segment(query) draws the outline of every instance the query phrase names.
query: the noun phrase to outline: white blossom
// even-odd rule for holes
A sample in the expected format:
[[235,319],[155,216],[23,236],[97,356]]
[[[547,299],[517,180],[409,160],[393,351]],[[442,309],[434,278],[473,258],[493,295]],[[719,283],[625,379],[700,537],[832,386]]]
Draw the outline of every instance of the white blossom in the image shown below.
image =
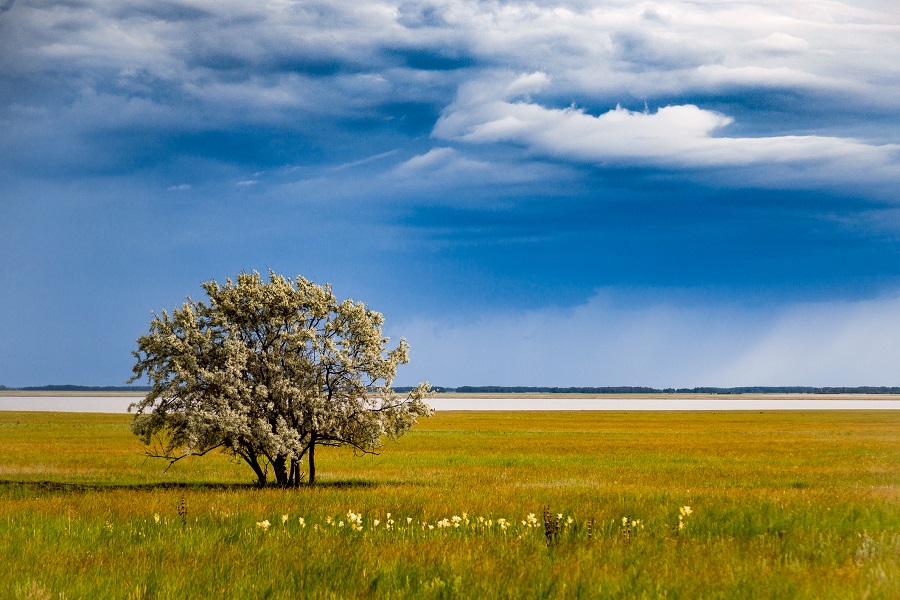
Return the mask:
[[147,376],[152,386],[146,397],[130,406],[137,411],[131,428],[147,445],[163,432],[167,444],[149,452],[172,461],[220,448],[248,463],[263,486],[270,466],[279,485],[298,485],[300,460],[308,457],[310,483],[314,483],[314,449],[316,445],[348,445],[360,452],[373,452],[384,440],[402,436],[420,417],[432,414],[426,401],[431,389],[425,382],[402,398],[390,387],[398,366],[407,362],[409,346],[403,338],[392,350],[382,332],[384,316],[353,300],[338,301],[328,285],[320,286],[301,277],[292,280],[270,272],[266,282],[256,273],[244,273],[220,286],[215,280],[202,285],[208,296],[208,303],[188,299],[180,307],[153,317],[149,333],[139,338],[132,382]]

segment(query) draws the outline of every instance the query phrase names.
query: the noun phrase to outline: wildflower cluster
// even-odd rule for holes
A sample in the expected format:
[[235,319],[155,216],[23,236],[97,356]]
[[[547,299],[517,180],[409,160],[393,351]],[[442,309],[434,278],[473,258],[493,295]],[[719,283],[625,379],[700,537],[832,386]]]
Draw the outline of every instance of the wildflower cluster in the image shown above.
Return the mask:
[[[389,511],[382,516],[365,517],[362,513],[351,509],[342,515],[336,516],[326,515],[321,523],[309,523],[312,531],[346,531],[367,533],[401,531],[409,533],[416,532],[460,532],[485,534],[494,531],[504,534],[512,532],[520,535],[539,528],[541,523],[535,512],[528,513],[521,519],[510,519],[503,517],[470,516],[468,511],[432,520],[417,520],[412,517],[405,517],[398,520]],[[574,517],[558,513],[557,521],[567,528],[575,523]],[[264,532],[268,532],[273,524],[267,519],[256,522],[256,527]],[[288,529],[291,522],[289,514],[281,514],[282,528]],[[295,520],[301,530],[307,527],[307,518],[300,516]]]
[[[249,533],[254,530],[266,534],[274,534],[273,527],[280,519],[281,527],[274,528],[278,535],[293,536],[308,528],[309,532],[342,532],[364,535],[383,535],[392,531],[407,537],[427,535],[431,532],[443,535],[500,535],[520,539],[532,536],[538,531],[545,536],[548,545],[557,543],[562,539],[593,538],[597,533],[594,518],[578,521],[570,514],[550,512],[549,507],[544,507],[542,518],[532,511],[517,519],[493,516],[471,515],[467,512],[425,520],[407,516],[394,518],[393,513],[367,516],[352,509],[336,516],[327,515],[319,522],[303,516],[292,517],[287,513],[278,515],[273,518],[255,521],[255,526],[245,531]],[[626,544],[646,528],[644,521],[626,515],[620,518],[618,525],[619,534]],[[677,534],[685,528],[693,511],[690,506],[680,506],[676,525],[665,529]],[[150,522],[158,526],[169,525],[171,521],[155,512]],[[616,528],[616,519],[608,521],[613,532]]]
[[347,514],[347,521],[350,528],[354,531],[362,531],[363,528],[362,521],[363,518],[361,514],[355,513],[351,510]]

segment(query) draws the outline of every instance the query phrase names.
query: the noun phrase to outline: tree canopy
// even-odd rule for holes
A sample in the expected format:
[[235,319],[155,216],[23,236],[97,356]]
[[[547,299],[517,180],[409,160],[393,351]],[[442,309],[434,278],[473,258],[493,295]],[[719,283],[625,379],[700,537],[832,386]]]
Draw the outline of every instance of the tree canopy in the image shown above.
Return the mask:
[[301,459],[308,458],[308,483],[315,483],[315,446],[349,446],[360,452],[376,452],[384,438],[398,438],[422,417],[432,414],[427,402],[431,387],[424,382],[401,397],[390,387],[398,366],[407,363],[409,346],[404,338],[392,350],[382,332],[384,316],[351,299],[338,302],[329,285],[321,286],[298,276],[294,281],[271,272],[266,282],[257,272],[242,274],[220,286],[215,280],[202,284],[209,301],[195,301],[188,297],[181,307],[152,317],[149,333],[138,338],[132,382],[147,378],[152,387],[145,397],[128,408],[136,413],[130,428],[151,449],[147,453],[174,461],[220,449],[249,464],[261,486],[270,483],[269,469],[278,485],[295,486],[303,479]]

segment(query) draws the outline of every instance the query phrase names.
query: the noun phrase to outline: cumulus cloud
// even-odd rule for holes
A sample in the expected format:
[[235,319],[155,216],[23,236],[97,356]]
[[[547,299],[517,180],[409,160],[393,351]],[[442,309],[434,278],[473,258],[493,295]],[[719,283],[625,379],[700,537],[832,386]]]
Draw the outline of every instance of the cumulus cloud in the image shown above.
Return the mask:
[[396,325],[412,343],[412,361],[405,378],[428,377],[433,383],[447,385],[498,385],[571,386],[642,385],[668,387],[771,385],[847,386],[866,385],[898,385],[896,358],[900,352],[900,294],[870,300],[796,303],[770,308],[747,306],[729,301],[713,302],[658,296],[659,300],[634,304],[633,299],[605,290],[583,305],[565,309],[550,307],[511,314],[487,315],[465,322],[418,320]]
[[[853,139],[821,136],[727,137],[722,130],[734,121],[731,117],[692,105],[665,106],[653,112],[637,112],[617,107],[596,117],[576,107],[558,109],[515,98],[528,90],[533,94],[549,82],[543,73],[522,75],[508,85],[472,84],[461,91],[459,99],[442,115],[433,132],[436,138],[477,143],[505,142],[519,144],[538,154],[599,164],[698,167],[742,166],[760,163],[794,163],[849,160],[877,165],[897,162],[899,145],[872,146]],[[492,99],[488,90],[497,89],[500,93]]]

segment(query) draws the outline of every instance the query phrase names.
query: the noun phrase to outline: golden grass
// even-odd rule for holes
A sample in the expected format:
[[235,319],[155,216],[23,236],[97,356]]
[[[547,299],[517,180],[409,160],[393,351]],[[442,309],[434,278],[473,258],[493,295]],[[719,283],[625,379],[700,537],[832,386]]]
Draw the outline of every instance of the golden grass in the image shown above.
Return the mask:
[[[212,594],[227,597],[517,597],[900,598],[900,414],[894,411],[821,411],[813,412],[609,412],[439,413],[376,456],[354,456],[344,449],[318,453],[322,486],[301,490],[254,489],[250,470],[219,455],[184,461],[164,472],[164,464],[143,458],[127,427],[130,416],[47,413],[0,413],[0,564],[8,565],[0,597],[188,597]],[[521,526],[528,513],[540,514],[545,506],[574,520],[549,548],[541,529]],[[336,525],[351,510],[362,515],[363,532]],[[465,512],[472,526],[427,528]],[[623,515],[644,522],[625,541],[620,524]],[[679,507],[692,506],[685,530],[677,531]],[[177,511],[183,496],[188,515],[183,525]],[[501,517],[514,523],[506,532],[496,525]],[[591,540],[585,533],[589,518],[596,524]],[[384,529],[388,512],[396,522],[394,530]],[[478,517],[493,521],[492,528],[476,525]]]

